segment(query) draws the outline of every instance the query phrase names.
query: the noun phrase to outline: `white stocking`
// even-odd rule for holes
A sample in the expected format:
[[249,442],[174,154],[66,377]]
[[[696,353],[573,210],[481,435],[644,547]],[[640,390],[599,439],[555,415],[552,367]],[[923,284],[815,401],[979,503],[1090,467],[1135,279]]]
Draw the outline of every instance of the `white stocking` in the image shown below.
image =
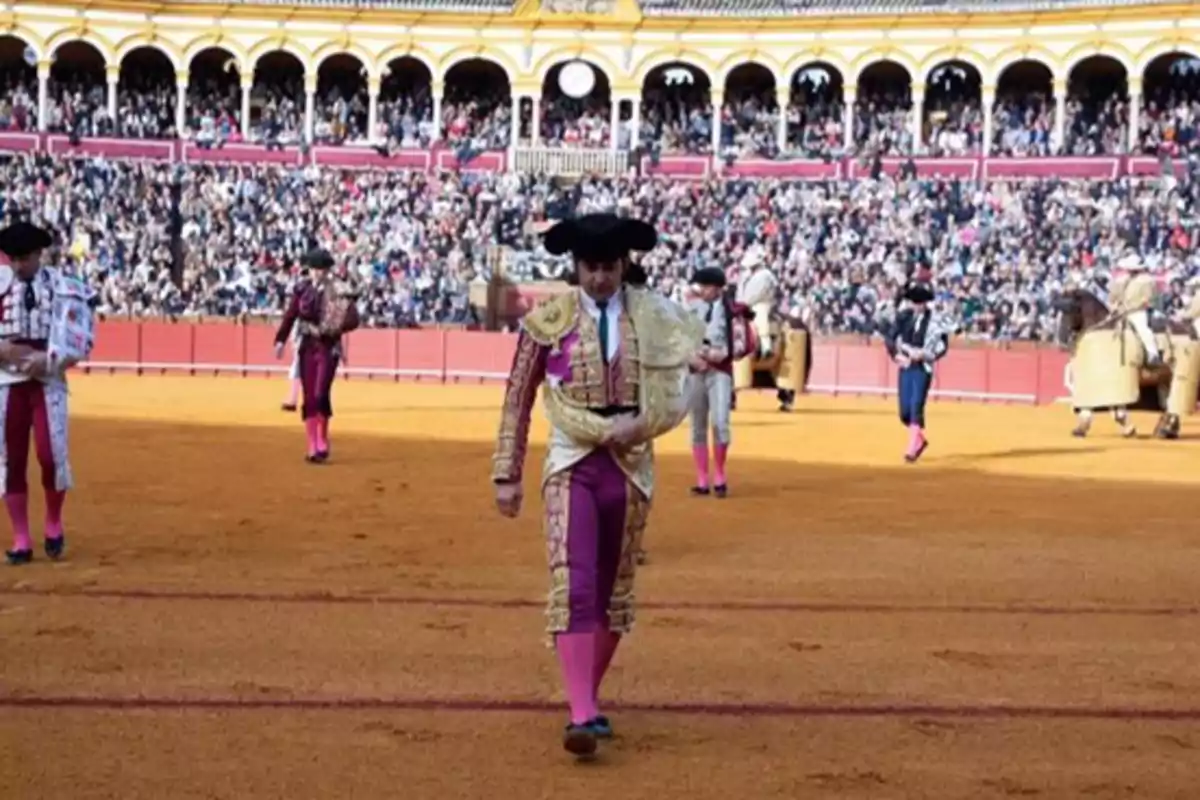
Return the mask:
[[1159,356],[1159,351],[1152,331],[1149,326],[1149,315],[1145,309],[1128,314],[1127,318],[1145,349],[1148,360],[1156,360]]

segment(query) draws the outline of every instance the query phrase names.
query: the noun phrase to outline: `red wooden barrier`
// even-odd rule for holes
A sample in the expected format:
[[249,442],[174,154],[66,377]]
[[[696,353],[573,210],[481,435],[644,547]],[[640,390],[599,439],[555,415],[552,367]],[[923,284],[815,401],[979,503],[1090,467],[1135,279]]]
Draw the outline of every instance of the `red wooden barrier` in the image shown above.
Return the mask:
[[[101,321],[92,358],[83,368],[89,371],[131,371],[140,374],[283,374],[290,367],[290,349],[282,362],[274,358],[273,329],[265,326],[116,321]],[[413,380],[443,382],[493,382],[506,378],[515,345],[515,335],[455,330],[359,330],[349,336],[342,370],[344,377],[380,380]],[[948,356],[939,363],[932,395],[941,400],[1007,403],[1049,403],[1068,395],[1063,383],[1067,354],[1051,349],[952,348]],[[815,344],[810,390],[817,393],[855,395],[890,395],[895,391],[896,374],[881,345],[821,342]]]

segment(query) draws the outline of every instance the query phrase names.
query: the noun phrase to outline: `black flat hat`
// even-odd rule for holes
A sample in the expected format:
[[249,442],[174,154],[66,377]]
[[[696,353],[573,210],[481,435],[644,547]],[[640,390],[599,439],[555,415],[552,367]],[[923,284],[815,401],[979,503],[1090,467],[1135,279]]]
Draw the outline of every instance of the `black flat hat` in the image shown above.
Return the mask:
[[31,223],[22,221],[13,224],[0,230],[0,251],[12,258],[22,258],[50,247],[53,243],[53,237],[50,232]]
[[332,255],[326,250],[317,248],[309,251],[302,257],[302,264],[310,269],[319,270],[329,270],[334,266],[335,261]]
[[601,263],[609,263],[625,257],[632,251],[645,252],[653,250],[657,243],[657,233],[651,225],[639,220],[624,218],[608,213],[597,213],[562,221],[553,226],[545,235],[545,248],[551,255],[563,255],[570,253],[575,259]]
[[697,270],[693,275],[691,282],[696,285],[720,288],[727,286],[727,278],[725,272],[719,268],[713,267]]
[[929,284],[923,283],[911,283],[905,288],[904,295],[905,299],[917,303],[928,303],[932,301],[935,296],[932,288]]

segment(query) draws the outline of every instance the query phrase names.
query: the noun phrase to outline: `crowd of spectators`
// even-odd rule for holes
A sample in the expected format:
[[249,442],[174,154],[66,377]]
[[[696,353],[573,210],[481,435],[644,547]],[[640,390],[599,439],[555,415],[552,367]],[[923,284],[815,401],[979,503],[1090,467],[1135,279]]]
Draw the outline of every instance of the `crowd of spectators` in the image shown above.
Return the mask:
[[0,217],[29,216],[56,229],[62,247],[58,259],[98,287],[101,312],[113,315],[277,315],[299,273],[298,256],[315,243],[333,249],[348,277],[361,285],[366,324],[384,327],[471,322],[470,288],[489,279],[499,263],[516,280],[562,278],[567,265],[540,249],[538,224],[571,214],[610,209],[652,220],[661,232],[661,246],[642,259],[659,290],[681,294],[694,270],[707,266],[736,267],[748,248],[762,248],[781,283],[780,311],[803,312],[821,332],[875,333],[888,323],[905,277],[920,266],[933,269],[943,305],[968,336],[992,339],[1047,339],[1053,326],[1052,299],[1068,276],[1079,271],[1101,277],[1127,252],[1138,252],[1163,279],[1170,306],[1183,280],[1200,269],[1200,176],[1083,183],[1058,181],[985,184],[924,179],[817,183],[736,180],[691,183],[644,177],[577,181],[514,174],[465,176],[398,172],[352,172],[316,167],[165,165],[22,155],[0,160]]
[[[960,156],[978,154],[983,146],[986,113],[991,115],[991,152],[998,155],[1088,155],[1190,153],[1200,148],[1200,60],[1182,60],[1165,73],[1146,78],[1135,134],[1124,80],[1073,81],[1064,107],[1063,142],[1056,142],[1056,104],[1048,81],[1000,86],[990,112],[982,107],[979,84],[962,68],[944,67],[925,91],[920,125],[914,123],[911,91],[903,75],[863,81],[858,88],[849,135],[840,79],[816,67],[798,76],[784,108],[778,108],[774,84],[750,81],[727,85],[715,119],[710,89],[695,78],[652,81],[643,92],[635,141],[632,117],[625,112],[612,131],[611,101],[603,84],[587,100],[572,100],[551,88],[539,104],[538,141],[555,147],[604,148],[613,142],[664,152],[711,153],[715,144],[725,157],[834,157],[859,154]],[[383,76],[374,131],[370,127],[366,79],[356,71],[321,76],[314,102],[313,139],[323,144],[389,143],[392,147],[427,147],[440,136],[451,144],[482,150],[508,147],[512,133],[512,104],[506,82],[477,76],[446,82],[438,132],[428,76],[401,69]],[[176,137],[174,74],[144,69],[123,69],[118,87],[115,118],[110,112],[103,70],[56,65],[48,88],[47,129],[81,136]],[[211,142],[247,140],[288,145],[304,139],[304,82],[300,73],[278,70],[252,88],[249,131],[241,130],[238,74],[216,67],[195,72],[189,91],[184,135]],[[37,129],[37,85],[34,70],[23,63],[4,70],[5,84],[0,106],[0,131]],[[525,104],[518,129],[523,143],[533,139],[531,108]]]

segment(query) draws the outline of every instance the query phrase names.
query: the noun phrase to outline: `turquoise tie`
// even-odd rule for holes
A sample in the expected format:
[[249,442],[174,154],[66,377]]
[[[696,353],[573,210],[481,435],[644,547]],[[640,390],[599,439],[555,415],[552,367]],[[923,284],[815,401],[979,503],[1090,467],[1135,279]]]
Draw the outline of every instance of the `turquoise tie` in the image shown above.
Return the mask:
[[598,332],[600,343],[600,350],[603,363],[608,364],[608,353],[609,321],[606,311],[608,304],[608,300],[597,300],[596,305],[599,310],[599,317]]

